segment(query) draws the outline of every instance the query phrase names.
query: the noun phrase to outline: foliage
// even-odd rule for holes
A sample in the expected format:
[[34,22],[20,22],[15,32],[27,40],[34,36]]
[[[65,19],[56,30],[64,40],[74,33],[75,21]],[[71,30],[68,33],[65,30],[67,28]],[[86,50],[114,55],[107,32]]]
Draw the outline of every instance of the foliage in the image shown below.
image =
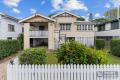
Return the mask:
[[19,43],[21,49],[23,49],[24,43],[24,34],[23,33],[19,34],[19,35],[17,39]]
[[108,63],[107,52],[106,50],[99,50],[88,48],[87,51],[88,55],[87,53],[87,59],[88,59],[87,63],[90,64],[104,64]]
[[53,13],[49,15],[47,16],[50,17],[51,17],[57,13]]
[[103,39],[96,39],[96,44],[95,42],[96,46],[96,49],[104,49],[105,45],[105,40]]
[[103,64],[107,63],[107,59],[105,55],[106,55],[106,52],[102,51],[103,50],[98,50],[90,48],[87,47],[79,43],[74,41],[70,41],[70,42],[63,43],[59,49],[57,49],[56,54],[59,62],[65,64]]
[[104,23],[109,21],[109,19],[103,18],[97,18],[99,19],[95,19],[94,21],[97,25],[98,24]]
[[10,55],[15,53],[19,50],[20,46],[18,45],[18,41],[16,40],[0,40],[0,59],[4,58],[5,57],[10,56]]
[[120,57],[120,39],[115,39],[111,41],[111,53],[116,56]]
[[19,57],[20,64],[45,64],[46,62],[46,52],[45,48],[32,48],[24,50],[23,55],[22,53]]
[[80,21],[84,21],[86,20],[82,17],[81,17],[76,20]]
[[112,8],[114,9],[111,9],[105,12],[104,16],[110,19],[116,19],[117,17],[117,8]]

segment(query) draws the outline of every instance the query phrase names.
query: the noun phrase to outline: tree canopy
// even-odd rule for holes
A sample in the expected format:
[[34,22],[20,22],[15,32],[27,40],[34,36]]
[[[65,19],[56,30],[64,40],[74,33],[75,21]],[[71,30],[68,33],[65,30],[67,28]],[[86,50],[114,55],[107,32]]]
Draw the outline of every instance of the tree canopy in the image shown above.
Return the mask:
[[[118,11],[117,13],[118,9],[116,8],[112,8],[114,9],[111,9],[105,12],[104,15],[106,18],[112,19],[116,19],[118,14]],[[120,13],[119,14],[120,16]]]
[[97,18],[99,19],[95,19],[94,22],[98,24],[103,23],[110,21],[109,19],[105,18]]

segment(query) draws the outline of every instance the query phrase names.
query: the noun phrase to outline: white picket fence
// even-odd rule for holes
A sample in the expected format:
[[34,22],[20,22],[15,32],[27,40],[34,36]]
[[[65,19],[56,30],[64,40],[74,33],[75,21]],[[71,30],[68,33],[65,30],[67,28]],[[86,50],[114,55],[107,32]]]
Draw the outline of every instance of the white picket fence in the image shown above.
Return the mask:
[[120,65],[8,65],[7,68],[7,80],[120,80]]

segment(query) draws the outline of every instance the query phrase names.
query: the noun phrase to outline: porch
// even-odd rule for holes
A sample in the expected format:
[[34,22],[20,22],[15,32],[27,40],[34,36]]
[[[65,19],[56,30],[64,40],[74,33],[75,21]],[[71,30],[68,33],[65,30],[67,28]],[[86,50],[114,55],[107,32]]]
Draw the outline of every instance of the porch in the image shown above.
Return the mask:
[[32,22],[34,23],[30,23],[29,36],[31,38],[48,38],[48,23],[46,22]]
[[48,38],[30,38],[30,47],[47,47],[48,49]]

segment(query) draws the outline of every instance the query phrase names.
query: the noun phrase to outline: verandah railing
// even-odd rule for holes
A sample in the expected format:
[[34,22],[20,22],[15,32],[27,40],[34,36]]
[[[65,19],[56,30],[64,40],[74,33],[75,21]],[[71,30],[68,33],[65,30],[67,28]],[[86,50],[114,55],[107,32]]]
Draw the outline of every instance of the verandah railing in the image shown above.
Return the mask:
[[57,64],[59,65],[8,65],[7,68],[7,80],[120,80],[120,65],[61,65]]

